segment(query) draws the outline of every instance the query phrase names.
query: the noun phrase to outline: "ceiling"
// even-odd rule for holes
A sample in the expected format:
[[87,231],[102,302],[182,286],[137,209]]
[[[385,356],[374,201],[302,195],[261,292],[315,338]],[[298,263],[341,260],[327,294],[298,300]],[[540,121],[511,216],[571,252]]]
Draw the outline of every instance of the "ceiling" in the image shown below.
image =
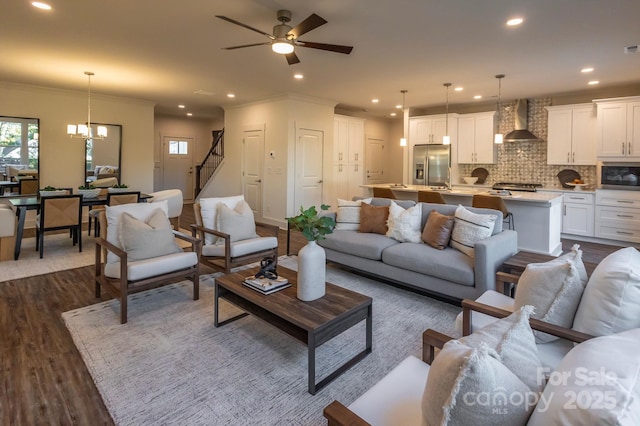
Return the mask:
[[[86,91],[87,81],[84,71],[93,71],[92,92],[148,100],[157,103],[156,112],[171,114],[193,113],[195,117],[209,118],[221,115],[223,106],[245,103],[289,92],[331,100],[348,109],[364,110],[375,116],[387,116],[402,100],[401,89],[407,89],[406,107],[428,107],[445,103],[445,81],[464,88],[463,92],[450,91],[450,104],[474,103],[473,95],[483,95],[485,101],[497,95],[496,73],[507,74],[502,83],[502,99],[528,98],[589,89],[588,80],[600,80],[599,88],[640,82],[640,53],[624,53],[624,47],[640,44],[640,0],[489,0],[325,0],[321,1],[277,0],[184,0],[180,1],[128,0],[47,0],[53,10],[45,11],[32,7],[29,0],[12,0],[0,15],[0,81]],[[268,41],[267,37],[213,17],[222,14],[269,33],[276,23],[276,10],[292,10],[292,27],[314,12],[329,22],[303,36],[302,40],[355,46],[350,56],[297,46],[296,52],[302,63],[291,66],[268,46],[223,51],[223,47]],[[506,27],[506,20],[516,16],[524,17],[524,23],[516,28]],[[588,65],[596,69],[588,75],[579,71]],[[305,75],[301,81],[292,77],[297,71]],[[237,96],[232,100],[225,96],[231,92]],[[177,104],[186,104],[185,110],[178,110]]]

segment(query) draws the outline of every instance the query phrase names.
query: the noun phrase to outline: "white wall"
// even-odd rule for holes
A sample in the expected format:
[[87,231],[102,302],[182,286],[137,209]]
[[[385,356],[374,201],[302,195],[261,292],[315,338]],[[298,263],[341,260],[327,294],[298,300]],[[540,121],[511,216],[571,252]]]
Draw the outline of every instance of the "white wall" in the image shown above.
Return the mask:
[[[0,115],[40,118],[40,186],[72,187],[76,188],[84,183],[84,141],[80,139],[71,139],[66,133],[66,125],[87,122],[87,93],[33,86],[4,82],[0,82]],[[91,121],[96,122],[122,125],[122,182],[143,192],[151,192],[153,188],[153,154],[154,150],[153,125],[154,119],[153,102],[108,96],[92,93],[91,100]]]

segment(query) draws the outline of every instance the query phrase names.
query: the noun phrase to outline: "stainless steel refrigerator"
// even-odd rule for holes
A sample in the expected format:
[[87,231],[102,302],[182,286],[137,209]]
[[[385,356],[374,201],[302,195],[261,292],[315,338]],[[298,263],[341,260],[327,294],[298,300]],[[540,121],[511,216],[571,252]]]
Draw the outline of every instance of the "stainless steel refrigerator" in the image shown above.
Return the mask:
[[433,144],[426,144],[422,145],[415,145],[413,149],[413,185],[444,186],[450,183],[450,149],[451,145]]

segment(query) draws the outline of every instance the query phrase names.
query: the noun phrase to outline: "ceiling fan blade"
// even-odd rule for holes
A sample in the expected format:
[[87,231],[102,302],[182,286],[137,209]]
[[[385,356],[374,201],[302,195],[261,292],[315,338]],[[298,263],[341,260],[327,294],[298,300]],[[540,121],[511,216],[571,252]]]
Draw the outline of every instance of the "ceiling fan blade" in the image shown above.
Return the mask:
[[296,52],[291,52],[293,53],[287,54],[285,56],[289,65],[293,65],[301,62],[295,53]]
[[314,29],[327,23],[327,21],[321,17],[314,13],[308,17],[291,30],[289,32],[295,39],[302,35]]
[[266,36],[273,40],[275,37],[271,34],[265,32],[261,30],[257,29],[245,24],[225,16],[217,15],[215,15],[215,17],[242,27],[261,34]]
[[354,47],[348,46],[311,42],[296,40],[294,43],[298,46],[312,48],[329,51],[346,54],[350,54]]
[[269,45],[272,43],[270,42],[265,42],[263,43],[258,43],[243,45],[227,47],[224,47],[221,49],[226,50],[231,50],[249,47],[265,45]]

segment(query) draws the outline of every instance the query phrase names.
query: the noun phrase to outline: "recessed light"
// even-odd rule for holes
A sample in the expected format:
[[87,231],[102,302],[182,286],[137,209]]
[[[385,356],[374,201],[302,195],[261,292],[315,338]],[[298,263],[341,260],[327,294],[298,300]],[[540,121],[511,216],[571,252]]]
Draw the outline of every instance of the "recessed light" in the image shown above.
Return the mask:
[[596,85],[600,83],[598,80],[591,80],[593,81],[589,81],[588,84],[589,85]]
[[464,90],[463,87],[458,87],[454,88],[454,91],[459,92]]
[[299,73],[295,73],[297,74],[294,74],[294,78],[297,79],[302,79],[304,78],[303,74]]
[[482,97],[482,95],[476,95],[472,98],[477,99],[481,99]]
[[398,109],[402,109],[402,105],[396,105],[395,108]]
[[507,26],[517,26],[523,23],[523,18],[518,17],[516,18],[509,19],[506,23]]
[[370,102],[375,103],[379,103],[379,99],[375,98]]
[[178,104],[178,108],[183,109],[185,108],[185,105],[180,104],[179,106]]
[[185,115],[189,116],[193,116],[193,113],[189,112]]
[[582,71],[580,72],[585,73],[589,73],[594,71],[594,68],[590,67],[586,67],[580,70]]
[[235,98],[235,94],[231,93],[228,93],[227,96],[229,98]]
[[391,112],[390,115],[390,116],[395,117],[397,114],[395,112]]
[[44,10],[51,10],[52,8],[50,5],[42,2],[32,2],[31,4],[35,7]]

